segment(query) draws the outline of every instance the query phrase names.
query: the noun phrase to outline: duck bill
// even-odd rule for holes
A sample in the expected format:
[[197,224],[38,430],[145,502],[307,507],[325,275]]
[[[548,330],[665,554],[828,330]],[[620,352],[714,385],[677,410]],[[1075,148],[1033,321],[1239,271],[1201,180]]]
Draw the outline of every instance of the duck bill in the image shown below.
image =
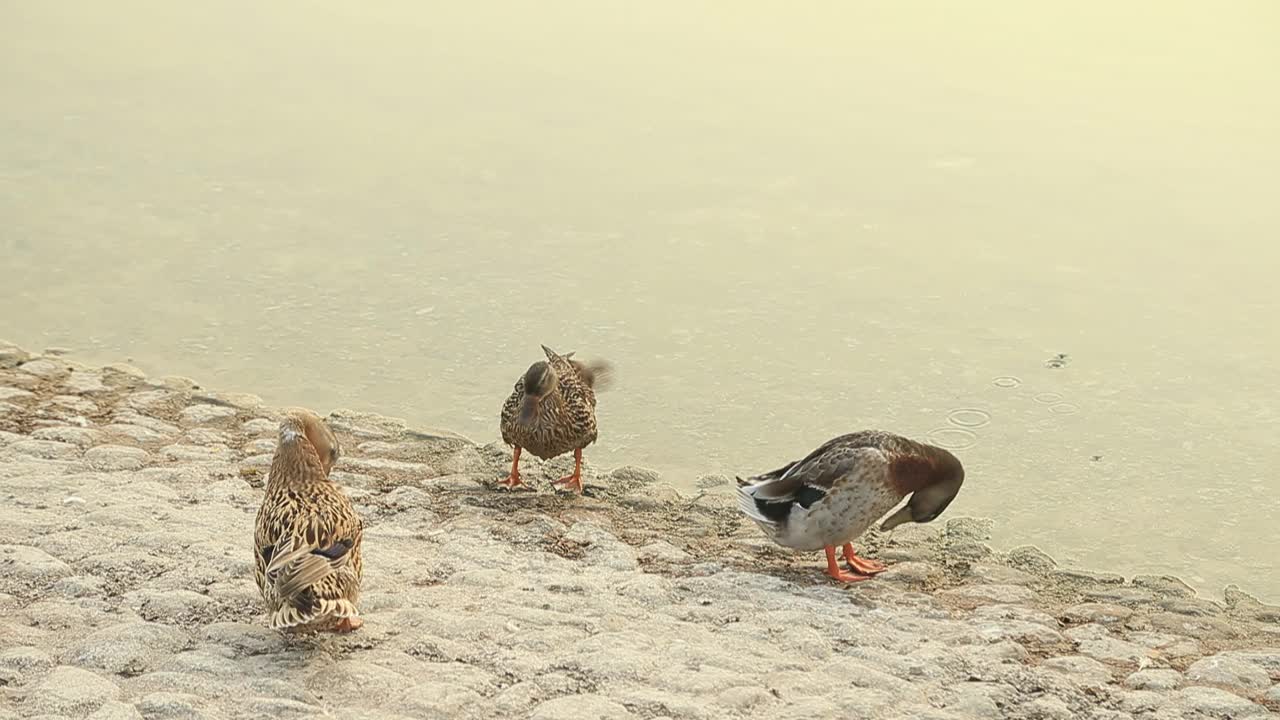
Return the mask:
[[527,424],[531,422],[537,414],[540,402],[540,398],[532,395],[526,395],[523,400],[518,419],[521,424]]
[[902,524],[913,521],[910,504],[904,506],[887,518],[880,526],[880,531],[889,531]]

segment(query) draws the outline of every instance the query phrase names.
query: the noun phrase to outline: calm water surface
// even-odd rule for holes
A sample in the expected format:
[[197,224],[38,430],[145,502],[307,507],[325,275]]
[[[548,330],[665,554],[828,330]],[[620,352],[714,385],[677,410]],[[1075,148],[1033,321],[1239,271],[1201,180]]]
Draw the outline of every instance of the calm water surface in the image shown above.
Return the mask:
[[29,347],[69,346],[83,362],[132,361],[151,372],[187,374],[212,387],[258,392],[270,402],[373,410],[493,441],[501,402],[543,344],[614,361],[619,384],[600,398],[601,442],[586,453],[591,463],[652,465],[687,487],[703,473],[770,469],[842,431],[879,426],[957,447],[970,478],[952,512],[996,517],[999,545],[1036,543],[1067,563],[1126,572],[1175,573],[1214,593],[1228,582],[1280,599],[1279,541],[1280,295],[1277,289],[1280,165],[1280,6],[1273,3],[1014,3],[771,3],[481,3],[186,3],[123,1],[3,4],[0,18],[0,335]]

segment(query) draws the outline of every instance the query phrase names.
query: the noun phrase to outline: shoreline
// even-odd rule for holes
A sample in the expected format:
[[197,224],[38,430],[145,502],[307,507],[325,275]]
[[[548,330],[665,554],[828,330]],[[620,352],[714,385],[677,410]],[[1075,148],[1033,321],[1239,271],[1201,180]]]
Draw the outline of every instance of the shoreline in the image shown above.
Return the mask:
[[274,412],[255,395],[204,390],[186,377],[149,378],[128,365],[86,366],[59,355],[35,356],[0,340],[0,496],[13,525],[0,535],[0,720],[45,714],[102,718],[304,716],[322,709],[355,717],[746,717],[836,712],[869,717],[1266,717],[1280,708],[1280,610],[1228,585],[1221,600],[1204,598],[1176,577],[1067,570],[1031,545],[998,552],[987,545],[993,522],[959,515],[862,537],[857,548],[892,565],[875,580],[843,588],[825,578],[819,553],[796,553],[771,543],[734,507],[732,479],[717,474],[698,477],[696,494],[681,493],[650,470],[629,466],[605,470],[584,463],[585,497],[550,491],[548,480],[568,472],[572,458],[526,462],[525,476],[537,491],[509,492],[494,487],[510,462],[510,449],[368,413],[319,409],[344,446],[332,478],[349,492],[366,522],[365,628],[350,636],[284,640],[266,629],[249,567],[252,521],[274,445]]

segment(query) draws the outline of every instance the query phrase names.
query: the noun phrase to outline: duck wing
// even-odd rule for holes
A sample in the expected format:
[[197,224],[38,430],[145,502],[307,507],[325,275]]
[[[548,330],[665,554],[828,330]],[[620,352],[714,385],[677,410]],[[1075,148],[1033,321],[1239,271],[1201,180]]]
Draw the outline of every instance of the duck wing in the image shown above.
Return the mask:
[[739,479],[739,507],[747,515],[758,521],[777,523],[789,516],[793,505],[797,504],[806,509],[823,499],[843,480],[863,482],[884,478],[888,474],[889,460],[873,437],[876,433],[854,433],[829,440],[804,458],[767,473],[745,480]]

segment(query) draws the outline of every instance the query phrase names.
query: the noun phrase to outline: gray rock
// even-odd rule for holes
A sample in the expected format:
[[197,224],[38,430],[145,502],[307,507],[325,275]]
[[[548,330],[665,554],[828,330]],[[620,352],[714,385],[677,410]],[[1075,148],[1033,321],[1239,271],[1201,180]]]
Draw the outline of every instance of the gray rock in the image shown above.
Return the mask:
[[0,545],[0,588],[12,587],[15,582],[24,585],[35,585],[51,582],[71,574],[73,570],[66,563],[37,548],[19,545]]
[[192,694],[169,692],[155,692],[146,695],[139,700],[137,706],[146,720],[200,720],[206,716],[200,709],[201,697]]
[[36,430],[31,433],[31,437],[38,440],[49,440],[74,445],[82,449],[90,447],[97,443],[102,433],[96,430],[78,427],[64,426],[62,427],[47,427]]
[[1112,636],[1104,627],[1094,624],[1090,624],[1066,631],[1066,635],[1076,642],[1079,653],[1104,662],[1136,664],[1149,657],[1147,648]]
[[31,709],[41,712],[49,712],[64,715],[84,715],[97,709],[104,703],[118,698],[120,691],[115,684],[99,675],[76,667],[57,666],[32,691],[27,701]]
[[1047,720],[1074,720],[1076,715],[1063,700],[1052,696],[1046,696],[1034,700],[1022,707],[1021,711],[1026,717]]
[[1273,705],[1280,706],[1280,685],[1275,685],[1264,695],[1264,700]]
[[42,378],[48,378],[62,374],[68,371],[68,367],[66,363],[62,361],[45,358],[38,358],[25,362],[17,368],[22,372]]
[[89,466],[99,471],[118,471],[137,470],[144,466],[151,455],[144,450],[132,447],[107,444],[91,448],[86,452],[84,457]]
[[106,627],[91,634],[72,649],[71,656],[79,665],[104,670],[108,672],[137,674],[152,669],[168,656],[186,646],[190,639],[185,633],[175,628],[151,622],[126,622]]
[[29,353],[15,346],[4,343],[0,343],[0,369],[9,369],[17,367],[30,359]]
[[[258,435],[270,435],[274,436],[278,432],[279,422],[263,418],[254,418],[243,423],[242,428],[247,433]],[[274,448],[274,439],[271,446]]]
[[29,391],[17,388],[4,386],[0,386],[0,401],[26,400],[34,397],[34,394]]
[[197,404],[185,408],[179,415],[180,422],[187,425],[202,425],[230,419],[235,417],[237,411],[233,408],[209,404]]
[[1170,702],[1185,713],[1196,712],[1215,718],[1230,718],[1259,717],[1271,715],[1265,708],[1242,697],[1218,688],[1193,686],[1177,691]]
[[1238,656],[1227,654],[1219,654],[1198,660],[1187,669],[1186,676],[1190,682],[1235,686],[1253,690],[1265,689],[1271,685],[1271,680],[1267,671],[1258,665]]
[[64,386],[71,392],[75,394],[95,394],[108,392],[109,388],[103,384],[102,379],[97,373],[82,371],[73,371],[64,382]]
[[1093,623],[1108,625],[1123,622],[1133,615],[1133,611],[1129,608],[1119,605],[1100,603],[1083,603],[1071,607],[1063,612],[1063,619],[1069,622],[1082,624]]
[[1082,656],[1063,656],[1046,659],[1041,663],[1041,667],[1063,674],[1071,678],[1081,685],[1094,686],[1100,686],[1110,683],[1113,679],[1110,669],[1105,665],[1091,658]]
[[1177,688],[1184,681],[1181,673],[1173,669],[1152,669],[1140,670],[1129,675],[1124,682],[1125,687],[1140,690],[1167,691]]
[[81,450],[76,445],[48,440],[29,439],[15,442],[9,446],[12,452],[32,457],[50,460],[73,460],[80,458]]
[[104,427],[104,431],[128,438],[140,443],[148,443],[169,440],[173,435],[156,431],[151,428],[136,424],[130,423],[115,422]]

